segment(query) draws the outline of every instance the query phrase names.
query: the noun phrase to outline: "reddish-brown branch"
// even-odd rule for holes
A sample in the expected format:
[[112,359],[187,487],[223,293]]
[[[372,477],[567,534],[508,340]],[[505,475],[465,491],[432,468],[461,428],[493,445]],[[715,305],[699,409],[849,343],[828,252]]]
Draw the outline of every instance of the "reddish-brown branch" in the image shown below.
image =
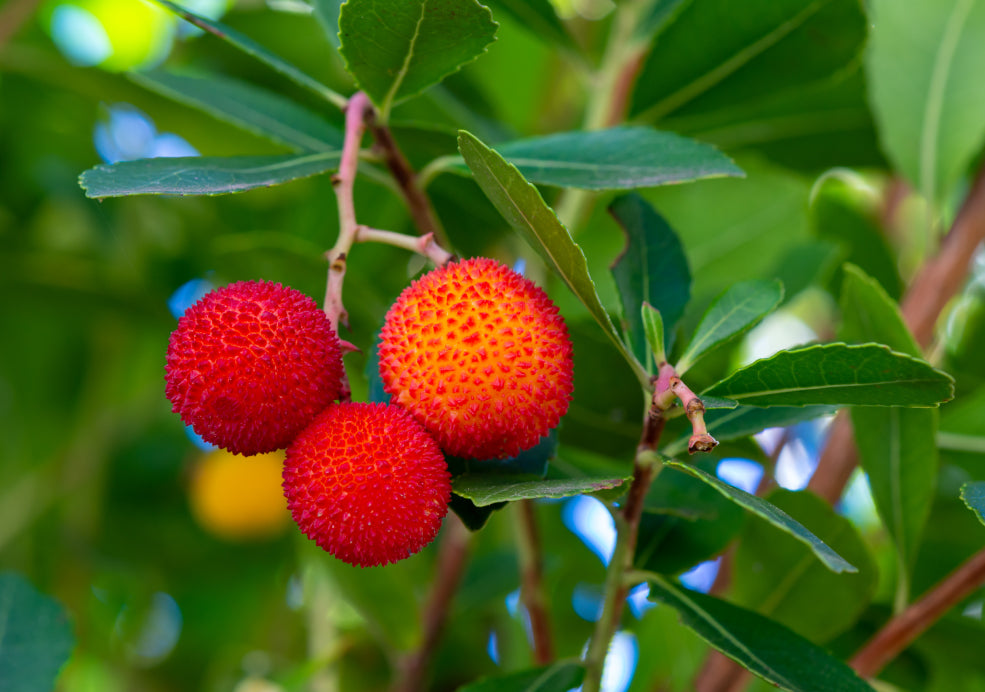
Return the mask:
[[888,622],[850,661],[851,666],[863,677],[874,677],[894,658],[949,610],[970,595],[985,583],[985,549],[973,556],[934,587],[924,596]]
[[535,663],[539,665],[547,664],[554,660],[554,647],[542,578],[543,574],[542,548],[533,503],[529,500],[521,500],[516,503],[518,540],[520,545],[521,571],[521,598],[530,622]]
[[469,554],[470,542],[470,533],[455,513],[450,513],[446,519],[438,554],[435,579],[423,611],[423,634],[420,646],[401,660],[397,676],[391,688],[392,692],[422,692],[428,688],[425,683],[429,666],[445,628],[453,599],[461,582]]
[[0,48],[11,39],[33,15],[41,4],[41,0],[10,0],[0,11]]
[[377,150],[381,153],[388,168],[397,183],[420,235],[433,234],[442,246],[449,247],[449,242],[428,197],[418,184],[416,174],[395,140],[389,127],[372,119],[368,124],[376,143]]

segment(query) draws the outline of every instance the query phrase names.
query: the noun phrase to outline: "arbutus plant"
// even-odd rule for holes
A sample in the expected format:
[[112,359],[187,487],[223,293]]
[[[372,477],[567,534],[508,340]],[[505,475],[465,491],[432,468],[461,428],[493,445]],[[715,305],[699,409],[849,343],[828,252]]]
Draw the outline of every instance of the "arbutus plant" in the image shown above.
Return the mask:
[[[930,273],[965,276],[969,252],[960,214],[940,253],[922,265],[901,303],[886,290],[899,273],[881,235],[841,237],[839,224],[872,222],[838,171],[818,178],[813,189],[773,169],[801,146],[800,172],[840,163],[805,122],[830,118],[841,98],[855,108],[867,15],[856,1],[758,3],[722,42],[690,48],[689,36],[737,9],[724,2],[629,0],[611,5],[577,3],[585,16],[562,20],[550,2],[315,0],[311,9],[338,47],[351,87],[349,96],[327,86],[233,28],[162,0],[159,4],[278,75],[298,99],[228,79],[157,69],[132,76],[141,85],[292,150],[288,154],[141,159],[97,166],[80,177],[87,196],[217,195],[272,186],[311,176],[329,176],[338,217],[321,310],[304,293],[262,277],[230,283],[202,297],[182,316],[168,346],[166,392],[176,414],[208,442],[247,456],[286,448],[282,487],[299,530],[332,556],[332,580],[310,570],[311,589],[326,585],[348,598],[383,650],[390,690],[612,690],[614,641],[634,632],[640,663],[632,689],[732,690],[749,684],[747,672],[786,690],[863,690],[904,647],[982,584],[985,572],[975,556],[914,601],[918,549],[934,504],[937,449],[966,442],[959,431],[941,439],[939,405],[955,397],[955,382],[932,343],[933,320],[961,286],[934,300],[913,294]],[[534,32],[571,78],[582,78],[581,123],[538,136],[515,137],[512,125],[460,100],[471,88],[460,69],[498,49],[495,18]],[[560,614],[562,595],[579,594],[580,546],[543,540],[570,497],[601,506],[611,526],[590,600],[580,621]],[[875,563],[856,526],[833,509],[856,462],[867,472],[876,509],[893,547],[891,615],[878,610]],[[775,468],[801,428],[838,413],[813,488],[819,492],[777,490]],[[838,287],[840,318],[816,320],[837,338],[776,340],[757,358],[744,354],[779,316],[810,309],[821,285]],[[380,249],[413,252],[407,277],[366,340],[363,288],[374,282],[358,255]],[[420,551],[433,566],[410,635],[383,614],[372,593],[413,573],[394,571]],[[903,175],[914,165],[930,217],[965,160],[912,162],[893,151]],[[517,586],[520,615],[504,626],[482,598],[484,569],[494,586]],[[668,648],[701,653],[685,684],[675,679],[653,628],[687,638]],[[442,660],[462,653],[448,632],[467,633],[460,646],[482,646],[475,633],[487,631],[498,669]],[[762,480],[745,490],[729,480],[723,459],[759,462]],[[783,227],[811,194],[819,238]],[[709,231],[689,225],[718,204],[743,211]],[[718,558],[715,582],[699,589],[684,576]],[[981,517],[981,481],[964,484],[960,498]],[[363,221],[386,216],[366,202],[400,205],[391,229]],[[772,224],[756,214],[782,216],[763,245],[742,229]],[[775,68],[806,50],[814,60],[800,75]],[[780,121],[796,133],[761,142],[755,133]],[[866,54],[871,73],[885,69],[882,38]],[[516,531],[490,549],[479,545],[505,521]],[[342,689],[372,689],[380,680],[353,674]],[[768,453],[751,438],[782,428]],[[483,610],[476,623],[458,610],[457,599]],[[824,460],[842,446],[841,477]],[[839,38],[822,50],[811,42],[815,35]],[[354,575],[333,561],[372,570]],[[352,364],[365,356],[366,374]]]

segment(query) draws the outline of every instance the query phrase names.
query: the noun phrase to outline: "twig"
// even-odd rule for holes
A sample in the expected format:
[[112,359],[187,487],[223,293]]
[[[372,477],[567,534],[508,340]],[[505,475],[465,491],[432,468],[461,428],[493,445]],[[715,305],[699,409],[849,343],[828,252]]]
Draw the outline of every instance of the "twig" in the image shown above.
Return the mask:
[[949,610],[975,591],[985,582],[985,549],[974,555],[934,587],[925,595],[887,623],[850,661],[850,665],[863,677],[873,677],[920,635],[931,626]]
[[376,143],[376,147],[380,152],[387,166],[397,183],[420,235],[433,234],[443,246],[451,246],[428,197],[419,186],[415,173],[399,147],[388,126],[371,118],[368,125]]
[[425,679],[429,664],[436,650],[449,616],[451,604],[463,576],[469,552],[471,534],[455,513],[449,513],[441,539],[440,549],[437,558],[437,573],[424,608],[423,634],[421,643],[418,649],[408,654],[398,665],[398,674],[391,688],[391,692],[421,692],[426,689]]
[[41,4],[41,0],[12,0],[0,10],[0,48],[12,38],[31,17]]
[[705,431],[703,416],[704,406],[700,399],[681,381],[673,367],[667,363],[662,363],[656,376],[652,378],[653,391],[634,459],[633,479],[622,509],[614,514],[617,533],[616,544],[608,568],[604,590],[603,608],[583,661],[586,671],[582,689],[586,692],[599,692],[602,674],[608,648],[621,620],[627,595],[633,584],[626,577],[632,567],[646,494],[663,465],[656,451],[666,420],[665,413],[679,397],[695,430],[691,441],[698,440],[689,451],[701,451],[704,446],[714,447],[718,443]]
[[362,92],[358,92],[351,97],[345,110],[345,137],[338,171],[331,179],[337,199],[339,219],[339,233],[335,245],[325,254],[329,264],[324,310],[337,333],[340,323],[347,326],[348,316],[342,301],[342,292],[347,263],[347,257],[358,230],[353,195],[354,184],[358,165],[360,144],[365,128],[365,120],[372,111],[372,106],[367,96]]
[[535,663],[544,665],[554,660],[554,646],[542,580],[543,564],[541,543],[532,500],[521,500],[512,504],[515,509],[515,519],[521,575],[521,599],[530,621]]
[[411,236],[390,231],[375,229],[360,225],[357,230],[354,242],[376,242],[402,248],[426,257],[439,267],[454,259],[454,255],[443,248],[434,240],[433,234],[429,233],[422,236]]

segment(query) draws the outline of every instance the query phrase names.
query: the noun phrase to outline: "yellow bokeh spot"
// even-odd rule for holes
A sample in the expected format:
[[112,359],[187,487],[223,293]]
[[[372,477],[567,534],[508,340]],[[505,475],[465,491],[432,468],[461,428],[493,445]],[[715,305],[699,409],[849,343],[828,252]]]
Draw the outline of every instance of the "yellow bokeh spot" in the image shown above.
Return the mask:
[[220,538],[235,541],[270,538],[281,533],[291,520],[282,490],[281,477],[284,453],[278,452],[247,457],[232,454],[224,450],[217,450],[204,455],[195,469],[190,488],[190,500],[192,512],[199,524],[210,533]]
[[[109,71],[121,71],[151,67],[162,61],[169,54],[174,38],[178,19],[169,12],[147,0],[51,0],[46,9],[53,38],[61,50],[76,58],[74,62],[89,65],[96,64]],[[70,14],[74,21],[59,22],[53,18],[67,19]]]

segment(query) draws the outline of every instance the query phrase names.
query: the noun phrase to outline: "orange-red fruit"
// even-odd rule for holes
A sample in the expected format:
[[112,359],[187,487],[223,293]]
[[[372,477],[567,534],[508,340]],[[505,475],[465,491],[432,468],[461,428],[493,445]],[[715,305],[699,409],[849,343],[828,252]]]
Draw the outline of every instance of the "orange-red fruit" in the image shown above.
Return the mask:
[[513,456],[537,443],[566,413],[573,389],[572,348],[565,323],[548,295],[531,281],[492,259],[478,258],[448,264],[430,272],[405,289],[388,312],[381,335],[380,371],[384,386],[394,402],[406,408],[432,434],[446,453],[456,456],[481,459]]
[[343,368],[340,341],[326,316],[311,298],[296,290],[273,282],[238,282],[208,293],[184,313],[170,339],[166,367],[166,393],[173,410],[205,440],[235,453],[249,455],[285,448],[310,421],[340,395]]
[[375,566],[402,560],[433,541],[446,514],[451,493],[450,476],[445,460],[435,441],[405,410],[384,404],[347,403],[330,406],[289,446],[283,472],[283,485],[289,508],[301,531],[328,552],[347,563],[360,566]]

